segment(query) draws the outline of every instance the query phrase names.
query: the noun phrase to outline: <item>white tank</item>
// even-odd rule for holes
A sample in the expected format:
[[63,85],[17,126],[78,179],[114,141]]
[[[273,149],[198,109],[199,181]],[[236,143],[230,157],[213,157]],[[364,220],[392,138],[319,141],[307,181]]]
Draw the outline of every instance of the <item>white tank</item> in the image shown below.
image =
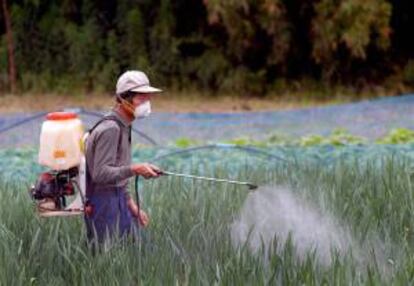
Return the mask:
[[42,125],[40,139],[39,160],[39,164],[46,166],[54,170],[67,170],[80,164],[83,152],[82,139],[84,132],[82,123],[75,113],[67,112],[56,112],[47,114],[47,120]]

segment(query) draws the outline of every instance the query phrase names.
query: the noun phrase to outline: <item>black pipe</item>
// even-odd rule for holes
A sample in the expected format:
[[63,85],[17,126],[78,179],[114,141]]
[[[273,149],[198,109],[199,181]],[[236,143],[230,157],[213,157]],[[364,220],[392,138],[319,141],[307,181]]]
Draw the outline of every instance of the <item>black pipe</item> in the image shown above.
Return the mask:
[[[141,131],[138,130],[132,126],[131,125],[131,130],[135,133],[142,137],[152,144],[154,146],[159,146],[159,144],[152,138]],[[104,114],[103,116],[101,113],[90,111],[84,110],[82,109],[78,112],[87,115],[94,116],[99,118],[103,118]]]
[[207,145],[192,147],[180,150],[173,151],[169,153],[158,156],[151,160],[150,162],[153,162],[161,160],[171,156],[174,156],[189,153],[195,151],[197,151],[207,149],[237,149],[248,152],[249,153],[253,153],[261,155],[280,161],[287,163],[289,162],[289,161],[281,157],[266,151],[250,146],[241,146],[230,144],[209,144],[211,145]]
[[12,124],[1,129],[0,130],[0,134],[26,123],[36,119],[44,116],[48,114],[48,112],[41,112],[29,117]]

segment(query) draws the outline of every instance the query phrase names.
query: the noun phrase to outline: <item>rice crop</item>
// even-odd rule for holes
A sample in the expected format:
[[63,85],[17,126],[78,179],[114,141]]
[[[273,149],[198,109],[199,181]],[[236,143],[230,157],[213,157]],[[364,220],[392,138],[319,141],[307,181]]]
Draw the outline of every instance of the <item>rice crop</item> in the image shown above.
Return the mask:
[[[44,219],[36,216],[27,189],[42,168],[36,165],[36,150],[0,150],[2,176],[0,180],[0,285],[214,285],[336,285],[363,284],[406,285],[412,283],[414,276],[414,203],[411,171],[413,151],[410,146],[387,146],[373,148],[367,146],[336,149],[328,148],[270,148],[265,151],[280,155],[284,161],[232,151],[211,150],[167,158],[158,162],[161,167],[173,171],[254,182],[262,186],[255,192],[250,192],[245,188],[228,184],[220,184],[169,177],[140,181],[142,204],[151,216],[150,226],[143,232],[141,242],[118,243],[105,252],[93,253],[87,246],[82,217]],[[148,160],[167,151],[158,149],[134,150],[135,160]],[[243,222],[248,228],[243,234],[234,231],[234,226]],[[338,236],[345,240],[343,244],[330,243]]]

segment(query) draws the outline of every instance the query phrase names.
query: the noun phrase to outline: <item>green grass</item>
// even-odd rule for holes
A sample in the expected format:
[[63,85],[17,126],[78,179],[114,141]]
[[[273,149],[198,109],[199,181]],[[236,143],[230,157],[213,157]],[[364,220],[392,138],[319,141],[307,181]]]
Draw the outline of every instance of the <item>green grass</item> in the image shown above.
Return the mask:
[[[27,177],[4,176],[0,183],[0,285],[213,285],[260,285],[267,284],[290,285],[314,285],[387,284],[406,285],[413,282],[414,274],[414,202],[410,172],[411,153],[385,148],[380,152],[363,150],[364,154],[370,153],[370,157],[361,157],[358,152],[342,150],[340,154],[321,150],[305,151],[301,148],[281,151],[290,163],[274,162],[239,154],[212,152],[178,158],[172,158],[160,163],[165,168],[197,174],[246,180],[262,184],[287,186],[297,194],[324,211],[331,213],[339,220],[350,227],[352,234],[360,245],[368,245],[374,237],[384,245],[384,256],[381,260],[386,272],[373,261],[360,265],[349,255],[334,258],[332,264],[326,267],[319,265],[311,252],[305,260],[295,259],[295,246],[289,242],[263,254],[255,255],[250,252],[248,247],[234,248],[231,243],[229,227],[238,214],[248,193],[245,189],[229,185],[198,182],[166,177],[151,181],[142,181],[144,207],[150,213],[151,223],[141,244],[117,245],[107,252],[93,255],[85,244],[85,233],[82,218],[42,219],[34,215],[32,203],[27,195],[27,188],[34,175],[29,173]],[[22,158],[30,158],[26,164],[14,168],[31,172],[38,170],[29,168],[33,163],[30,153],[23,153]],[[12,159],[3,154],[5,162]],[[9,153],[15,159],[19,156]]]
[[[301,137],[294,137],[281,134],[273,134],[261,139],[256,139],[248,137],[240,137],[224,141],[224,143],[233,144],[239,146],[253,146],[260,147],[289,146],[291,147],[296,146],[305,147],[330,146],[339,147],[356,145],[381,144],[391,145],[402,144],[414,144],[414,131],[406,128],[397,128],[393,129],[387,134],[375,140],[366,138],[362,136],[355,136],[345,129],[339,128],[334,130],[329,134],[324,136],[315,134],[306,135]],[[183,137],[178,139],[170,145],[180,148],[185,148],[193,146],[199,146],[206,143]]]

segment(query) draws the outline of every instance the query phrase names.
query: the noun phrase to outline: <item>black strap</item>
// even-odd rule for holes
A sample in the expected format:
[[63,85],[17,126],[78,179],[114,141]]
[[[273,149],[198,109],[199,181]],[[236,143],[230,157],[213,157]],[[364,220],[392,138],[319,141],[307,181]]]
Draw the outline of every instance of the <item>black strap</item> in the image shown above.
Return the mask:
[[[113,115],[106,115],[97,122],[93,127],[89,129],[89,136],[98,126],[98,125],[105,121],[110,120],[115,121],[119,127],[120,129],[120,133],[118,141],[117,154],[117,161],[119,161],[120,152],[120,148],[122,141],[122,125],[123,125],[119,118]],[[128,139],[130,144],[131,142],[131,127],[129,127],[129,137]]]
[[[122,127],[123,123],[120,120],[120,119],[113,115],[107,115],[102,118],[96,123],[95,124],[91,129],[88,130],[89,134],[91,134],[94,129],[96,129],[97,126],[104,121],[108,120],[112,120],[116,122],[120,128],[122,135]],[[130,144],[131,142],[131,127],[129,127],[129,139],[128,137]]]

